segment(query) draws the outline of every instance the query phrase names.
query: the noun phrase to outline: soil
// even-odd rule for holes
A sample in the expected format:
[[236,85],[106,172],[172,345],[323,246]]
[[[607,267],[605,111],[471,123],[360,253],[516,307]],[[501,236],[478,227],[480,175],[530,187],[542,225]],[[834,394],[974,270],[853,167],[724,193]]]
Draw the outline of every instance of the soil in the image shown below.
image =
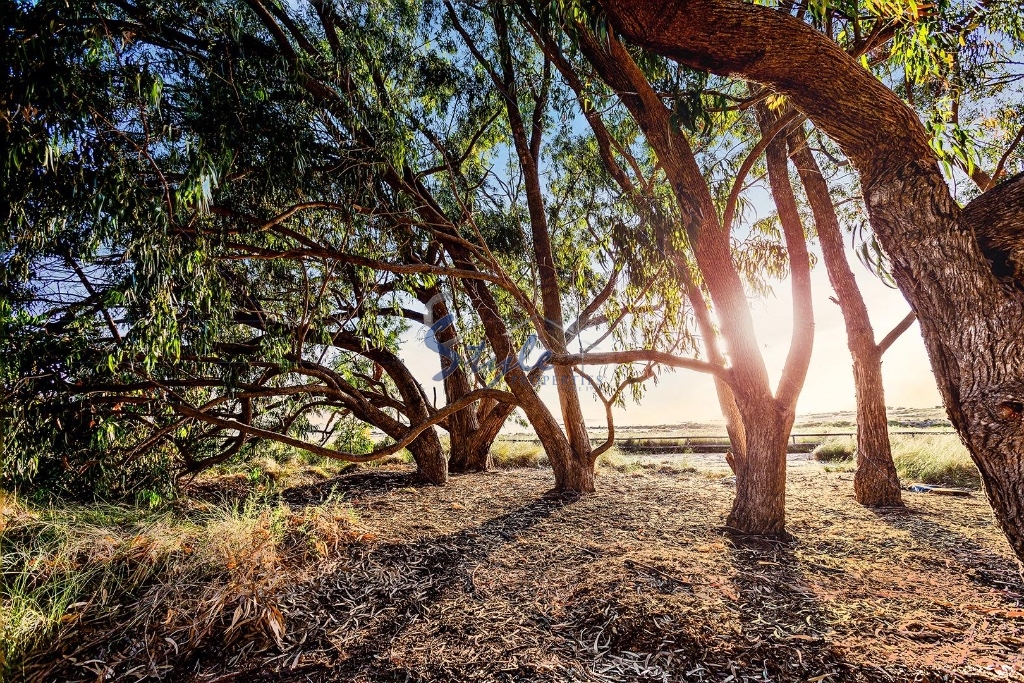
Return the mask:
[[965,499],[906,493],[907,509],[869,510],[853,501],[851,473],[827,472],[818,464],[803,460],[788,472],[788,528],[797,540],[782,544],[732,536],[722,526],[733,495],[732,482],[720,472],[643,471],[635,473],[601,472],[597,493],[573,500],[545,497],[552,483],[550,470],[518,470],[454,476],[444,488],[418,486],[408,471],[397,467],[358,472],[282,494],[294,509],[321,502],[335,490],[355,508],[363,535],[332,561],[289,587],[277,600],[287,627],[284,645],[240,643],[181,659],[163,679],[193,683],[240,681],[962,681],[1024,680],[1024,590],[1018,567],[981,493]]

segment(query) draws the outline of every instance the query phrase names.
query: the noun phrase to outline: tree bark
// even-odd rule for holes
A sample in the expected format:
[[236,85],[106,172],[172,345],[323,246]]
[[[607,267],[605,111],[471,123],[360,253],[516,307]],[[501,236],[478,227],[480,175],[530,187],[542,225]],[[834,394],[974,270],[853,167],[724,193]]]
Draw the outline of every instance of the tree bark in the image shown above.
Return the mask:
[[858,170],[873,230],[891,260],[895,280],[918,315],[925,344],[950,418],[978,466],[997,521],[1019,559],[1024,560],[1024,382],[1024,294],[1013,262],[1013,246],[992,250],[987,237],[988,226],[973,217],[995,214],[998,226],[1024,224],[1022,208],[1007,196],[1015,188],[993,189],[961,210],[952,197],[919,119],[900,99],[828,38],[786,13],[733,0],[679,0],[667,8],[659,0],[600,0],[614,27],[635,43],[693,66],[766,83],[789,96],[795,105],[840,146]]
[[829,189],[807,140],[806,132],[801,126],[789,136],[790,152],[802,181],[814,218],[824,263],[843,315],[849,348],[853,361],[857,414],[857,467],[854,477],[855,498],[860,504],[871,507],[897,507],[903,505],[899,479],[893,462],[889,437],[881,363],[882,349],[877,344],[866,305],[846,256],[842,232]]
[[727,526],[743,534],[788,537],[785,527],[785,497],[787,445],[793,422],[793,412],[783,410],[774,402],[761,401],[754,405],[740,406],[744,419],[747,455],[742,458],[735,458],[736,493],[731,511],[727,519]]

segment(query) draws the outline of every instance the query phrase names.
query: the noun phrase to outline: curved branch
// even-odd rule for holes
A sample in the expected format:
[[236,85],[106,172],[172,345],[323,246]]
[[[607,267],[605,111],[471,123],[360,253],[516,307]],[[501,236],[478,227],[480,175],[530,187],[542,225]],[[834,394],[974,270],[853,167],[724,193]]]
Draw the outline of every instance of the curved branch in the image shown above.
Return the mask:
[[176,412],[191,418],[243,433],[283,443],[320,456],[343,461],[360,463],[373,461],[398,452],[413,442],[420,434],[452,414],[481,399],[488,398],[516,404],[515,396],[507,392],[491,389],[482,389],[471,392],[433,415],[428,419],[412,427],[392,445],[377,449],[367,454],[355,454],[336,450],[314,444],[282,434],[243,423],[236,420],[210,415],[190,406],[180,404],[172,406]]

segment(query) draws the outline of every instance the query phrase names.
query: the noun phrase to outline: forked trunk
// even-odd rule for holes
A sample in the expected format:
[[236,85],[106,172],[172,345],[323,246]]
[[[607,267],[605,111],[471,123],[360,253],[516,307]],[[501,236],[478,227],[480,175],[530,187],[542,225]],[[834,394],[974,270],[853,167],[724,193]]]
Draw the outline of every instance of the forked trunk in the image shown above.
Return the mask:
[[481,443],[477,431],[471,432],[464,432],[454,428],[450,433],[450,447],[448,464],[450,472],[455,473],[482,472],[487,470],[490,465],[489,449],[492,441]]

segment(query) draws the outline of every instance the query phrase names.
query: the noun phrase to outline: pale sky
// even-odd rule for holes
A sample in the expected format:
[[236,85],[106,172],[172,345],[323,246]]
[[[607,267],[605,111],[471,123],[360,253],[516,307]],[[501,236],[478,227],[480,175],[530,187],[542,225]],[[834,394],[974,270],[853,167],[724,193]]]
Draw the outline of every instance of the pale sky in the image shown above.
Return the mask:
[[[807,380],[798,404],[798,414],[853,410],[855,402],[851,362],[840,308],[828,298],[834,295],[820,257],[812,275],[816,331],[812,358]],[[721,416],[713,384],[708,376],[690,371],[676,370],[660,376],[657,386],[650,382],[640,405],[628,401],[626,408],[615,410],[616,426],[672,424],[687,421],[719,420]],[[916,322],[886,353],[882,360],[887,406],[929,408],[942,404]],[[789,281],[776,284],[774,297],[751,303],[759,342],[774,385],[781,373],[789,347],[792,313]],[[867,304],[877,339],[881,339],[911,310],[899,291],[888,287],[862,265],[851,251],[848,256]],[[436,385],[439,404],[443,402],[443,387],[430,379],[439,371],[439,359],[416,338],[414,328],[403,345],[401,355],[424,385],[429,396]],[[580,395],[588,425],[596,427],[605,425],[603,405],[587,391]],[[553,386],[540,389],[542,396],[558,418],[557,398]]]

